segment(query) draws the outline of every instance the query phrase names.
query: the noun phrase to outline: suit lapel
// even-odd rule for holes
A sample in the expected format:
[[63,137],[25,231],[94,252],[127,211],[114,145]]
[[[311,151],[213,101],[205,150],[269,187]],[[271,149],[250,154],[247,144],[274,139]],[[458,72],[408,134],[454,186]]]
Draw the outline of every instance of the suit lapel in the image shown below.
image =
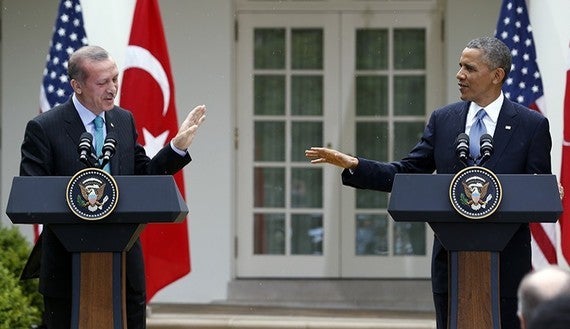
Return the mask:
[[456,112],[459,116],[453,120],[453,126],[454,130],[452,130],[454,134],[454,136],[457,136],[462,133],[465,133],[466,121],[470,102],[463,102],[463,104],[460,109],[460,110]]
[[493,170],[504,152],[512,137],[513,133],[517,129],[519,122],[518,114],[509,100],[505,98],[497,122],[493,138],[494,154],[484,167],[486,167]]
[[67,104],[59,110],[62,111],[63,119],[66,123],[65,128],[67,134],[70,139],[70,142],[77,146],[82,133],[86,131],[82,121],[70,98]]
[[[117,127],[118,123],[116,113],[114,109],[105,113],[106,119],[106,125],[107,133],[114,130],[118,139],[117,144],[120,142],[119,134],[121,130]],[[114,175],[120,175],[120,157],[116,153],[110,160],[111,173]],[[116,147],[116,152],[119,153],[119,144]]]

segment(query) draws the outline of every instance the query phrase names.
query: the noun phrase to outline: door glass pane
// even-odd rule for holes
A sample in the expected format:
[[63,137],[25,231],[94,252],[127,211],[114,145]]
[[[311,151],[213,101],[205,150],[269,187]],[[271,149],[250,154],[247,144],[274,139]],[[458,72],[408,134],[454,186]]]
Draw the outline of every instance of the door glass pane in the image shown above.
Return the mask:
[[356,70],[383,70],[388,68],[388,29],[356,29]]
[[281,255],[285,254],[285,214],[254,214],[254,254],[270,254]]
[[356,114],[361,116],[366,115],[388,115],[388,77],[375,75],[375,76],[368,75],[368,76],[361,75],[356,77]]
[[394,222],[394,243],[393,247],[394,251],[394,255],[426,255],[426,250],[425,233],[426,225],[425,223],[409,222]]
[[357,189],[356,192],[356,204],[357,208],[362,209],[387,208],[388,202],[388,193],[371,190]]
[[426,104],[426,97],[425,76],[422,75],[418,76],[394,76],[394,115],[413,115],[422,116],[425,114]]
[[291,81],[291,113],[294,115],[323,115],[323,82],[322,75],[315,76],[313,75],[293,75]]
[[304,150],[312,146],[318,145],[322,145],[323,137],[323,124],[320,122],[292,122],[292,137],[291,157],[292,161],[304,162],[308,161],[304,154]]
[[394,76],[394,111],[395,115],[424,115],[426,106],[425,101],[426,101],[425,84],[425,76],[421,75],[422,76]]
[[259,115],[283,115],[285,112],[285,75],[255,75],[254,82],[254,114]]
[[357,122],[356,127],[356,154],[363,157],[380,161],[388,161],[388,127],[386,122]]
[[293,69],[323,69],[323,29],[292,29],[291,33],[292,43],[292,58],[291,63]]
[[395,69],[425,69],[426,52],[425,39],[425,29],[394,29],[394,65]]
[[425,122],[399,122],[395,124],[395,129],[394,152],[394,158],[399,159],[405,157],[418,142],[422,135],[425,126]]
[[254,32],[254,69],[281,69],[285,68],[285,29],[281,28],[257,28]]
[[285,203],[285,168],[254,168],[254,207],[284,207]]
[[291,208],[321,208],[323,204],[321,188],[322,184],[322,168],[293,168],[291,176]]
[[356,220],[355,255],[380,255],[384,256],[388,255],[388,224],[386,215],[368,214],[356,214]]
[[280,121],[256,121],[254,125],[254,139],[255,143],[254,148],[254,161],[283,161],[285,158],[285,123]]
[[291,254],[296,255],[322,255],[323,251],[323,241],[324,237],[323,226],[323,221],[322,214],[293,214],[291,220],[292,231],[291,240]]
[[[388,125],[384,122],[358,122],[356,125],[356,154],[359,156],[380,161],[387,161],[388,157]],[[389,194],[371,190],[356,189],[356,206],[360,209],[383,208],[387,207],[388,195]]]

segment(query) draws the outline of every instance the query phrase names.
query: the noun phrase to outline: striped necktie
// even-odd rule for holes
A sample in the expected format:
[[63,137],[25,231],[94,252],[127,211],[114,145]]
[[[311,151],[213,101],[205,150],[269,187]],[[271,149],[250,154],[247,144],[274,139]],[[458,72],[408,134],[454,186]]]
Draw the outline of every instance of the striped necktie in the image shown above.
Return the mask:
[[486,111],[482,107],[477,113],[475,117],[475,121],[471,127],[469,134],[470,140],[469,147],[471,156],[473,160],[477,159],[480,155],[480,139],[482,135],[486,134],[486,128],[483,119],[486,115]]
[[[104,126],[104,121],[102,117],[100,116],[95,116],[97,117],[93,120],[94,126],[94,132],[95,148],[97,157],[100,157],[102,154],[102,150],[104,142],[105,137],[103,128]],[[103,168],[106,172],[110,173],[110,167],[108,163]]]

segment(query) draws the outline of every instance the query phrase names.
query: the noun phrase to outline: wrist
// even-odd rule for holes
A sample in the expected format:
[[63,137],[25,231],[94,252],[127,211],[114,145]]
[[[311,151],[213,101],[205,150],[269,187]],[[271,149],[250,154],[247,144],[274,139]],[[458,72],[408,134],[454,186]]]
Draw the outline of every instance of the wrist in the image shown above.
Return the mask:
[[349,166],[345,169],[351,169],[351,170],[355,169],[358,165],[358,162],[359,164],[358,158],[354,157],[351,157],[349,162]]

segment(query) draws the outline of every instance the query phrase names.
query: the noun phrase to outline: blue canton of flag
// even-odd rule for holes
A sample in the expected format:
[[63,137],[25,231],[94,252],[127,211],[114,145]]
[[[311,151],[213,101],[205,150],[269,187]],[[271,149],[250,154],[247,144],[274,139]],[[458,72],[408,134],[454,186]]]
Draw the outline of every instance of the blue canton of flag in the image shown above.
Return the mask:
[[52,40],[50,42],[49,53],[46,60],[46,66],[43,73],[43,79],[40,94],[40,110],[44,112],[57,105],[66,102],[69,98],[73,91],[70,85],[67,73],[67,67],[69,56],[77,49],[88,44],[85,30],[83,24],[83,18],[81,6],[79,0],[62,0],[60,3],[58,13],[53,32]]
[[512,59],[511,71],[503,87],[503,91],[506,97],[512,101],[516,102],[536,110],[540,110],[536,100],[543,96],[543,89],[541,76],[539,72],[536,60],[536,53],[533,38],[532,28],[530,24],[526,4],[524,0],[504,0],[495,32],[495,36],[502,41],[511,49]]

